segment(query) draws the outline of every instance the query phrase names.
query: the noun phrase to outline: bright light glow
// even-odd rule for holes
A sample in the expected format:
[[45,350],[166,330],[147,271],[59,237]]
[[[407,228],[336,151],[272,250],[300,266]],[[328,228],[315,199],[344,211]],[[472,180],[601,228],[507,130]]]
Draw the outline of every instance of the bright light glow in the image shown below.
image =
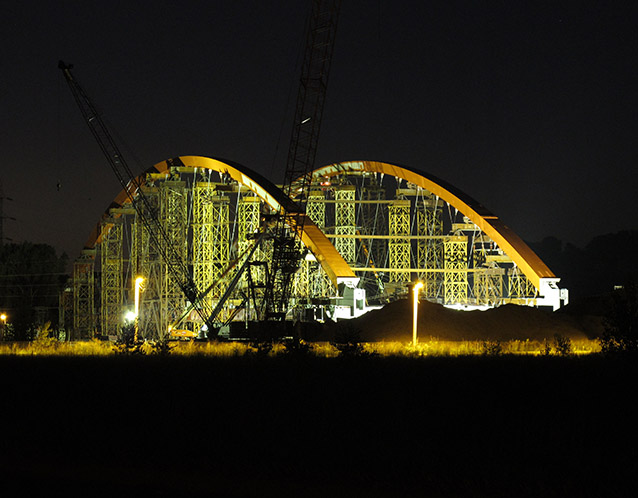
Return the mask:
[[413,346],[417,346],[417,328],[418,306],[419,301],[418,299],[420,290],[424,284],[420,281],[416,281],[413,287]]
[[137,277],[135,280],[135,302],[134,315],[136,319],[139,315],[139,303],[140,293],[143,289],[142,285],[144,281],[144,277]]
[[143,289],[142,285],[144,281],[144,277],[138,276],[135,280],[135,293],[134,324],[134,339],[136,343],[138,340],[138,335],[139,313],[139,309],[140,293]]
[[7,315],[3,313],[1,314],[0,315],[0,319],[1,321],[6,323]]
[[133,322],[135,319],[135,312],[133,311],[128,311],[125,315],[125,319],[129,322]]

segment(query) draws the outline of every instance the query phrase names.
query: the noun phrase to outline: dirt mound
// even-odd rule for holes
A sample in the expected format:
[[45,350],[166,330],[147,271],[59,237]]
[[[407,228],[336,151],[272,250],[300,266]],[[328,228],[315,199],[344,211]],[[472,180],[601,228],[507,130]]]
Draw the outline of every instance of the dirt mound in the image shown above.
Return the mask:
[[[460,311],[448,309],[439,304],[423,301],[419,304],[418,333],[420,338],[432,337],[441,340],[491,340],[495,341],[552,339],[557,334],[574,339],[587,339],[587,333],[573,316],[554,313],[545,310],[524,306],[509,304],[485,311]],[[412,304],[410,300],[400,300],[389,304],[379,310],[374,310],[348,323],[361,331],[361,338],[365,341],[397,341],[406,342],[412,340]]]

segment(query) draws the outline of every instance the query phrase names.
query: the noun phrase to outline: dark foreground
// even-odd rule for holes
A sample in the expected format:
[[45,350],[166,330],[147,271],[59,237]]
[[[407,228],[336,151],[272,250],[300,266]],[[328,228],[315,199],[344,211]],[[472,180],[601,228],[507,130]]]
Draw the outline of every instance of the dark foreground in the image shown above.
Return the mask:
[[0,470],[4,483],[16,483],[25,495],[81,494],[85,496],[217,496],[240,497],[290,496],[319,497],[499,496],[508,497],[603,497],[635,495],[638,470],[636,387],[638,368],[633,362],[591,356],[584,358],[432,358],[420,359],[368,358],[351,360],[307,358],[75,358],[1,357],[0,364],[2,443]]

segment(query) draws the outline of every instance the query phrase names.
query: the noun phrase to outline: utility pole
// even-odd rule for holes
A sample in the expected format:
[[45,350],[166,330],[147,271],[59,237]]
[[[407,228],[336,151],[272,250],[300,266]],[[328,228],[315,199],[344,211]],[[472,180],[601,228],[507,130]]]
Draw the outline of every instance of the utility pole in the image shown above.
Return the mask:
[[[1,179],[0,182],[0,247],[4,245],[5,238],[4,233],[4,222],[5,218],[16,222],[16,218],[7,216],[4,215],[4,199],[11,201],[14,200],[9,197],[5,197]],[[6,240],[12,240],[7,238]]]

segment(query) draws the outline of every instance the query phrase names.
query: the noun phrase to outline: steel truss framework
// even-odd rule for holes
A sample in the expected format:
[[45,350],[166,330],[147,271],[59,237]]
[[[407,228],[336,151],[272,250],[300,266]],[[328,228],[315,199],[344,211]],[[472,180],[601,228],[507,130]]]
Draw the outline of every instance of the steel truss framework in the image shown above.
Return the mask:
[[73,275],[73,339],[83,339],[91,337],[95,329],[95,322],[94,318],[95,310],[94,302],[95,290],[95,274],[94,270],[95,254],[95,250],[85,249],[79,258],[74,262]]
[[[531,303],[538,295],[538,279],[554,276],[535,254],[494,216],[477,203],[445,183],[387,163],[352,162],[329,165],[314,172],[302,239],[310,251],[295,278],[291,306],[301,309],[336,296],[339,282],[357,282],[366,289],[369,303],[383,303],[406,294],[410,283],[418,278],[424,281],[423,297],[449,305],[498,305],[506,302]],[[254,244],[255,235],[263,226],[262,214],[275,212],[286,200],[270,182],[240,165],[197,156],[186,156],[161,163],[145,172],[145,192],[175,247],[192,268],[194,281],[200,291],[207,289],[206,299],[212,307],[225,290],[236,269],[236,259]],[[171,325],[193,329],[201,325],[188,310],[188,305],[149,242],[149,237],[121,193],[113,202],[120,210],[110,210],[86,244],[99,250],[102,272],[100,299],[101,333],[115,333],[124,310],[131,308],[132,278],[139,273],[147,278],[140,324],[147,337],[162,336]],[[78,335],[89,335],[94,327],[93,262],[90,251],[74,267],[74,326]],[[271,255],[267,243],[254,252],[250,273],[242,278],[221,318],[254,319],[256,314],[247,307],[237,312],[264,279],[264,264]]]
[[117,335],[123,321],[122,313],[123,295],[123,226],[121,218],[114,218],[103,223],[103,230],[105,234],[102,240],[101,249],[101,330],[108,335]]

